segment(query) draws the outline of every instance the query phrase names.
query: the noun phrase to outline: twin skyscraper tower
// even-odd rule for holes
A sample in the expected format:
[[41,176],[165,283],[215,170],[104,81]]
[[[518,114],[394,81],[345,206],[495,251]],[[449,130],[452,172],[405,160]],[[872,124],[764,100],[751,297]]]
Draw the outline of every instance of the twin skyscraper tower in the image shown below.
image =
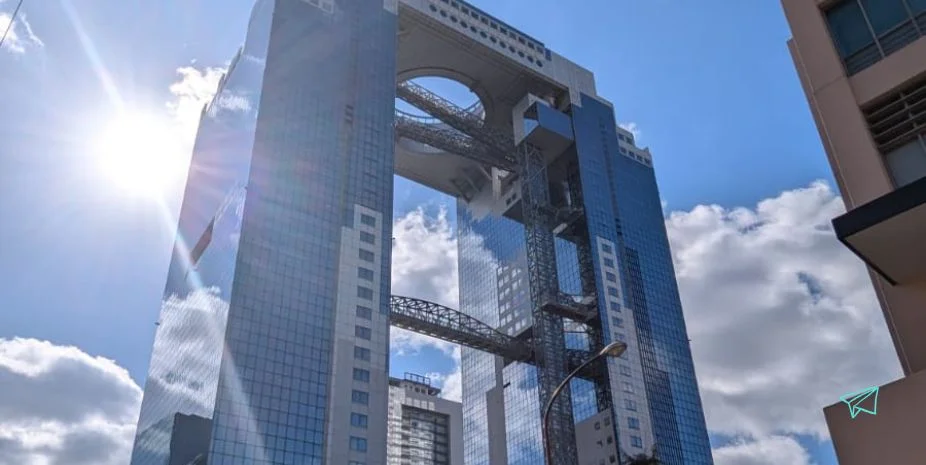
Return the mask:
[[[212,102],[203,111],[188,178],[132,458],[132,465],[385,465],[390,325],[396,325],[462,344],[464,458],[467,465],[541,464],[545,438],[551,442],[553,464],[618,463],[624,456],[655,452],[666,465],[704,465],[712,459],[650,154],[636,146],[633,135],[617,126],[612,105],[596,93],[594,75],[549,49],[543,43],[468,3],[452,0],[259,0],[254,8],[243,47],[236,54]],[[395,174],[457,198],[460,309],[390,293],[390,258]],[[541,409],[567,374],[606,344],[624,340],[629,348],[621,357],[589,364],[553,406],[547,439],[541,427]],[[414,82],[421,77],[446,77],[470,87],[480,103],[463,109]],[[584,429],[602,430],[609,441],[588,445]],[[423,117],[396,109],[396,97],[430,115]]]

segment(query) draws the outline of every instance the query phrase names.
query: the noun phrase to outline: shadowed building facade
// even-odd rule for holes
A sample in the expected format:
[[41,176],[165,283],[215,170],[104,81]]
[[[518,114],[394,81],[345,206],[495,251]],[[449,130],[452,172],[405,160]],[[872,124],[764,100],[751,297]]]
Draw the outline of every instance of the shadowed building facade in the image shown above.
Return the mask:
[[[843,465],[880,463],[921,464],[926,450],[920,434],[926,427],[926,337],[926,248],[922,247],[926,233],[926,0],[781,0],[794,37],[787,42],[830,163],[848,212],[832,221],[837,237],[867,265],[905,377],[880,388],[877,415],[853,416],[841,401],[824,409],[839,461]],[[846,386],[847,392],[868,386]]]

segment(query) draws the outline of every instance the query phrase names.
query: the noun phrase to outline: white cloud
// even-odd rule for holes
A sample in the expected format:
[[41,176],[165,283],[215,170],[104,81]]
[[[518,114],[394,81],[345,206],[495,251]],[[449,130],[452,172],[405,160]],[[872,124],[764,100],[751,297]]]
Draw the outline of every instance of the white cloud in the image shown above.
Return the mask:
[[[715,450],[717,465],[810,464],[808,454],[791,435],[804,434],[828,437],[820,408],[836,401],[841,394],[873,384],[882,384],[899,376],[900,371],[867,274],[860,261],[835,240],[829,220],[844,211],[841,201],[827,185],[819,182],[760,202],[754,209],[699,206],[690,211],[670,213],[667,223],[709,430],[743,439]],[[124,370],[107,360],[92,357],[76,349],[33,340],[0,340],[0,463],[33,464],[123,464],[130,444],[141,392]],[[445,210],[430,218],[420,209],[396,220],[393,272],[394,293],[436,301],[455,308],[457,299],[457,245]],[[393,330],[393,350],[410,355],[429,345],[455,360],[453,371],[430,375],[441,384],[446,398],[460,399],[459,346],[413,333]],[[216,311],[208,294],[199,307]]]
[[634,137],[634,139],[640,138],[641,132],[636,122],[625,122],[623,123],[619,123],[618,126],[625,130],[630,132]]
[[460,351],[459,346],[453,351],[452,357],[454,360],[454,369],[449,373],[440,373],[434,372],[425,375],[441,387],[441,397],[458,402],[462,402],[462,378],[460,360]]
[[759,440],[745,439],[739,440],[733,444],[715,449],[713,453],[716,465],[811,465],[811,459],[808,453],[795,439],[785,436],[770,436]]
[[442,396],[450,400],[461,402],[462,400],[462,379],[459,350],[455,352],[455,368],[445,379],[442,385]]
[[[142,410],[147,423],[138,424],[142,431],[163,418],[159,417],[166,410],[210,418],[217,388],[219,370],[224,344],[224,332],[229,304],[221,298],[217,288],[197,289],[183,297],[172,295],[162,302],[157,336],[153,349],[149,377],[146,383],[146,393],[152,399],[159,399],[158,405],[143,403]],[[185,367],[182,373],[173,370],[179,366]],[[164,399],[170,399],[170,405],[164,404]],[[191,379],[190,373],[196,374]]]
[[[456,309],[458,308],[458,254],[455,236],[445,208],[441,208],[436,217],[430,217],[420,208],[396,220],[393,227],[394,242],[392,260],[392,293],[431,301]],[[411,355],[426,347],[433,347],[453,359],[454,369],[449,375],[433,373],[428,376],[441,384],[443,398],[460,401],[462,394],[460,359],[460,347],[455,344],[397,328],[391,328],[391,351],[398,355]]]
[[861,262],[835,239],[830,221],[845,210],[841,199],[822,181],[805,188],[788,191],[759,203],[754,209],[699,206],[688,212],[672,212],[667,222],[689,334],[709,429],[713,432],[759,438],[757,442],[719,451],[735,463],[772,463],[746,460],[743,454],[762,451],[764,445],[784,441],[775,434],[810,434],[822,439],[829,438],[821,407],[837,402],[840,395],[869,385],[879,385],[899,377],[900,370],[868,276]]
[[776,432],[805,433],[824,438],[828,435],[821,408],[838,400],[839,395],[861,387],[884,383],[899,376],[899,367],[867,273],[862,263],[835,239],[830,220],[845,210],[841,201],[824,182],[817,182],[806,188],[788,191],[759,203],[754,210],[701,205],[689,212],[673,212],[667,222],[687,323],[709,425],[713,431],[731,434],[769,435]]
[[3,393],[0,397],[0,464],[33,465],[124,465],[128,460],[142,391],[130,377],[127,371],[110,360],[89,355],[74,347],[58,346],[46,341],[16,338],[0,340],[0,384]]
[[[815,183],[806,188],[793,190],[762,202],[752,209],[699,206],[688,212],[671,212],[667,224],[710,431],[749,439],[717,450],[719,464],[763,464],[770,455],[761,451],[777,446],[788,459],[778,463],[808,463],[805,451],[787,434],[809,434],[825,439],[828,435],[822,416],[822,407],[836,401],[842,393],[895,379],[900,373],[865,267],[835,239],[829,220],[845,211],[840,199],[825,183]],[[426,219],[419,210],[397,221],[395,292],[446,302],[453,300],[446,288],[455,287],[457,255],[447,222]],[[415,335],[396,344],[398,350],[430,344],[448,353],[450,344]],[[448,393],[451,379],[459,373],[440,377]]]
[[190,149],[200,120],[200,117],[203,107],[211,101],[216,92],[220,81],[227,69],[219,67],[208,67],[201,70],[194,67],[182,67],[177,69],[178,80],[169,86],[169,90],[174,99],[166,104],[171,115],[179,125],[185,142]]
[[3,43],[3,49],[11,53],[18,54],[22,54],[31,48],[44,48],[44,43],[34,32],[31,25],[27,20],[26,15],[20,12],[10,28],[12,17],[10,13],[6,12],[0,12],[0,35],[9,28],[6,38]]
[[446,208],[441,208],[436,217],[429,217],[421,207],[394,221],[393,232],[394,240],[392,262],[392,294],[425,299],[453,308],[458,308],[458,255],[456,241]]

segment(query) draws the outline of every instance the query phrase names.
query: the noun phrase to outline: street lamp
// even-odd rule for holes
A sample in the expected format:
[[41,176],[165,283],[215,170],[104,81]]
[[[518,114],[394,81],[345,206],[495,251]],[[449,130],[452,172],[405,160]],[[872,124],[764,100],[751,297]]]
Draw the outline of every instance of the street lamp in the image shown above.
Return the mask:
[[553,461],[551,453],[551,444],[549,434],[549,416],[554,402],[572,378],[587,366],[598,359],[606,356],[613,357],[620,357],[627,350],[627,345],[623,342],[619,341],[615,341],[602,348],[598,353],[584,362],[567,376],[552,393],[544,409],[542,420],[542,434],[544,443],[546,462],[549,465],[553,465]]

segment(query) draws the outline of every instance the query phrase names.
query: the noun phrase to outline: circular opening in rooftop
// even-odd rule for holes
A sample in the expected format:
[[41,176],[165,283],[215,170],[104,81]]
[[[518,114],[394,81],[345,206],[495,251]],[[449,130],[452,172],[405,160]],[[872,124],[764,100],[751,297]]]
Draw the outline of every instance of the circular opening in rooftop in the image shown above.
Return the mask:
[[[485,116],[479,97],[466,86],[459,82],[448,78],[431,76],[412,78],[409,82],[422,87],[459,107],[478,115],[481,118]],[[404,115],[435,124],[440,124],[439,120],[401,99],[396,98],[395,103],[396,110]]]

